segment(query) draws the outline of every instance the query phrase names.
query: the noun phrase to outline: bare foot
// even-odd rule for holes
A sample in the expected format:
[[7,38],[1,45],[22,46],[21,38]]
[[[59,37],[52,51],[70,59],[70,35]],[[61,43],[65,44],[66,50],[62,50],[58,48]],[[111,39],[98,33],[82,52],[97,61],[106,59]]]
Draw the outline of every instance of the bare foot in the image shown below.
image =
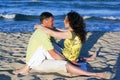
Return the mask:
[[91,57],[85,58],[83,58],[87,61],[92,61],[96,59],[97,53],[95,52]]
[[102,72],[104,73],[98,73],[97,72],[96,77],[104,79],[110,79],[111,78],[111,74],[107,72]]
[[26,58],[20,58],[17,60],[20,60],[24,62],[26,61]]
[[28,67],[27,65],[15,71],[13,71],[13,74],[18,75],[19,74],[26,75],[29,71],[30,70],[29,65]]

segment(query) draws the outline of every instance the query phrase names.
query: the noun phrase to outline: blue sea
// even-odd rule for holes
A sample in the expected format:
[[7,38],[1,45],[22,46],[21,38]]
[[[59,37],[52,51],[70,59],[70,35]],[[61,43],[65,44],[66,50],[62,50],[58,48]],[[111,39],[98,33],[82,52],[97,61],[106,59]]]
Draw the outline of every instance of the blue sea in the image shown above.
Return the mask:
[[39,20],[39,16],[42,12],[47,11],[52,13],[55,17],[55,23],[54,25],[55,27],[64,29],[64,25],[63,21],[65,16],[68,12],[72,10],[77,12],[83,16],[85,21],[87,31],[107,31],[105,32],[113,31],[120,31],[120,0],[0,0],[0,32],[33,32],[34,30],[33,26],[40,23]]

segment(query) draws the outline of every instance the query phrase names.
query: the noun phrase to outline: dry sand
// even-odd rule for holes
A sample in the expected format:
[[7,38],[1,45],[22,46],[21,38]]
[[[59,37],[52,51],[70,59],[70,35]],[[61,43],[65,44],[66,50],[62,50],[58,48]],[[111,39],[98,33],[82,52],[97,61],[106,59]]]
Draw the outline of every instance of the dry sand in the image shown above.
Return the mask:
[[[28,41],[31,35],[31,33],[4,33],[0,32],[0,80],[100,80],[93,77],[87,77],[83,76],[75,77],[66,77],[66,76],[55,73],[41,73],[31,72],[28,74],[24,76],[22,75],[15,75],[11,74],[12,71],[18,68],[19,68],[25,64],[23,62],[18,60],[19,58],[24,57],[26,52]],[[88,63],[88,71],[100,72],[107,71],[111,72],[111,73],[115,74],[115,78],[110,80],[119,80],[120,78],[120,58],[120,32],[88,32],[87,39],[87,40],[82,49],[81,54],[85,56],[93,55],[91,54],[87,54],[88,51],[90,51],[92,52],[97,50],[97,55],[98,53],[96,60]]]

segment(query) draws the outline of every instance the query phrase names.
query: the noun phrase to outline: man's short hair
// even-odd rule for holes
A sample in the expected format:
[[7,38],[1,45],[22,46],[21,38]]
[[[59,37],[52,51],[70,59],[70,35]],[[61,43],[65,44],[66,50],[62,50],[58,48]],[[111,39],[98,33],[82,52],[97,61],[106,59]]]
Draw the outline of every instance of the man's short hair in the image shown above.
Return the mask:
[[53,17],[52,13],[48,12],[43,12],[42,14],[41,12],[40,18],[39,16],[40,20],[41,24],[45,18],[46,19],[52,17]]

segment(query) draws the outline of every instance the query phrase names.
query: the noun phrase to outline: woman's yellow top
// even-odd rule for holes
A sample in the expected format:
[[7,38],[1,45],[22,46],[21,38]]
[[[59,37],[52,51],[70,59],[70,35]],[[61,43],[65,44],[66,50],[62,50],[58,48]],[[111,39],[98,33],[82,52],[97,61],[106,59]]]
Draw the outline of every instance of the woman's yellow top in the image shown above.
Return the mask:
[[64,47],[62,51],[62,53],[66,58],[67,59],[70,61],[75,61],[79,56],[82,45],[81,40],[77,37],[79,36],[75,36],[77,35],[73,32],[71,31],[69,31],[69,33],[71,37],[70,39],[66,39],[64,42]]

